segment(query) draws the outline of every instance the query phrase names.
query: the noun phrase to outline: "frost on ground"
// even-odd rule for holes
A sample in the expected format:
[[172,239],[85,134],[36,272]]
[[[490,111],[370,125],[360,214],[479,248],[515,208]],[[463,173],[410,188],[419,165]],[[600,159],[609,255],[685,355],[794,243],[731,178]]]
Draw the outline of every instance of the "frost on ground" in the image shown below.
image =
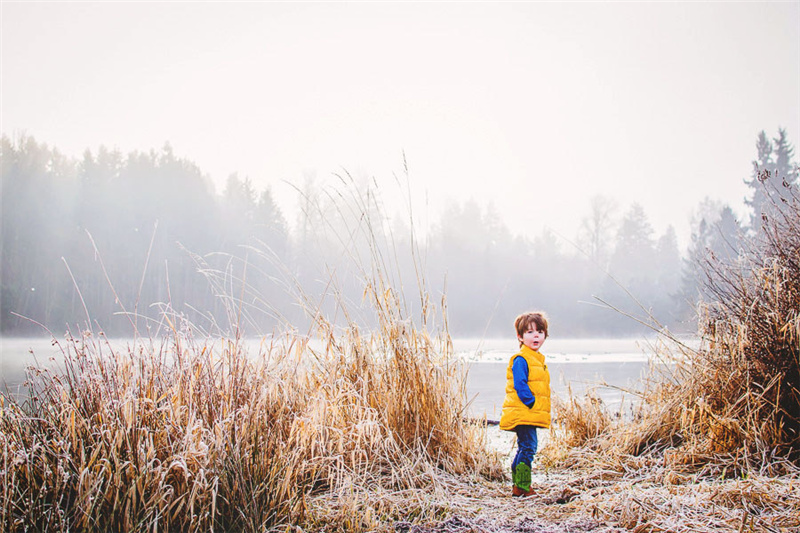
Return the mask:
[[[712,532],[735,531],[800,531],[800,517],[796,511],[800,496],[800,472],[775,477],[754,472],[745,476],[708,478],[695,475],[679,475],[669,469],[660,457],[629,469],[557,469],[548,467],[541,458],[535,461],[532,485],[536,495],[525,499],[511,498],[511,478],[497,482],[477,479],[453,481],[448,490],[448,514],[439,520],[427,523],[411,520],[399,520],[394,525],[394,531],[405,533],[615,533],[626,531]],[[504,465],[509,465],[515,449],[515,435],[491,426],[486,430],[490,450],[500,452]]]

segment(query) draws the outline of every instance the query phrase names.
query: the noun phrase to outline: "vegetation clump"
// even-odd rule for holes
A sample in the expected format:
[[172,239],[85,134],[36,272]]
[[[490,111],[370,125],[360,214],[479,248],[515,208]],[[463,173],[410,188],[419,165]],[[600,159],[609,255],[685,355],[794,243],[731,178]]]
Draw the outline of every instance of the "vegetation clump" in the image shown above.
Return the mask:
[[[463,398],[459,368],[448,352],[438,349],[435,339],[410,328],[394,328],[376,336],[362,336],[351,330],[337,338],[330,323],[320,322],[321,348],[294,335],[263,345],[256,356],[248,355],[241,339],[197,344],[188,328],[176,332],[168,344],[137,343],[125,349],[113,348],[103,336],[83,335],[62,344],[67,372],[32,371],[30,399],[21,404],[5,399],[0,419],[0,445],[3,451],[1,529],[41,531],[263,530],[285,524],[337,524],[348,530],[368,529],[398,512],[425,515],[437,512],[436,499],[422,500],[415,491],[436,492],[448,475],[474,473],[499,476],[497,457],[486,453],[482,430],[462,423]],[[413,493],[400,507],[395,507],[404,494]]]
[[794,189],[789,197],[764,208],[758,233],[740,241],[741,250],[726,261],[711,253],[702,262],[707,300],[701,304],[701,345],[694,349],[671,337],[658,350],[661,357],[631,413],[611,415],[597,397],[571,398],[556,406],[561,427],[542,454],[542,464],[556,472],[583,472],[568,483],[586,506],[590,504],[621,528],[639,531],[664,530],[710,531],[764,529],[782,531],[800,527],[798,480],[800,476],[800,241],[800,199]]
[[561,439],[564,444],[589,447],[605,453],[638,456],[663,452],[666,461],[683,469],[702,469],[723,470],[732,473],[771,464],[777,456],[797,463],[800,440],[800,257],[800,199],[793,193],[791,200],[764,211],[759,236],[741,241],[745,247],[735,260],[725,262],[710,254],[704,261],[706,293],[715,297],[701,304],[701,347],[693,349],[681,344],[671,346],[673,352],[664,354],[664,364],[658,368],[659,376],[642,394],[642,402],[630,419],[613,423],[601,404],[587,400],[574,400],[563,406],[566,433]]
[[652,446],[670,446],[669,461],[688,466],[716,465],[736,472],[769,464],[777,455],[797,462],[800,442],[800,223],[800,200],[795,193],[788,202],[764,211],[760,234],[744,242],[746,247],[737,260],[726,263],[709,256],[705,264],[707,291],[715,297],[705,304],[701,332],[705,344],[699,350],[684,352],[685,357],[675,364],[673,378],[656,390],[651,403],[656,417],[642,417],[651,427],[634,427],[631,435],[626,436],[628,451],[638,454]]
[[[323,303],[310,300],[298,286],[300,304],[310,318],[309,335],[290,330],[283,334],[264,337],[255,354],[241,336],[203,337],[195,325],[166,306],[161,318],[170,333],[158,339],[138,337],[124,347],[89,331],[57,343],[63,354],[63,370],[29,368],[27,401],[1,396],[0,429],[2,500],[0,507],[0,531],[284,531],[288,527],[353,531],[373,530],[402,519],[433,520],[448,510],[446,486],[458,475],[462,480],[502,478],[499,455],[488,450],[486,434],[480,425],[466,423],[466,367],[455,357],[448,333],[430,334],[428,326],[433,306],[421,288],[422,324],[414,322],[400,294],[393,289],[369,220],[363,218],[350,235],[364,232],[367,241],[348,249],[369,259],[355,264],[363,276],[363,297],[374,327],[362,331],[332,277],[329,291],[337,297],[331,315],[346,318],[337,324],[323,313]],[[247,318],[247,302],[230,297],[231,292],[222,295],[231,317]],[[212,284],[229,287],[236,282],[229,271],[207,273]],[[366,199],[355,193],[354,203]]]

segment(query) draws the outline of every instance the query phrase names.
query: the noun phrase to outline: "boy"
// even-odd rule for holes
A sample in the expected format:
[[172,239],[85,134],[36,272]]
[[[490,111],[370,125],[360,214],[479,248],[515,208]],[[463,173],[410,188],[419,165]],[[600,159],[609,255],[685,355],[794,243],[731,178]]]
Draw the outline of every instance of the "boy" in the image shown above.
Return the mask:
[[551,420],[550,409],[550,376],[543,355],[538,352],[548,335],[548,324],[546,316],[541,312],[529,312],[516,317],[515,327],[521,350],[511,358],[507,370],[506,396],[503,404],[499,429],[516,432],[518,449],[512,464],[512,475],[513,483],[512,496],[525,497],[533,494],[531,487],[531,464],[537,449],[538,442],[536,428],[549,428]]

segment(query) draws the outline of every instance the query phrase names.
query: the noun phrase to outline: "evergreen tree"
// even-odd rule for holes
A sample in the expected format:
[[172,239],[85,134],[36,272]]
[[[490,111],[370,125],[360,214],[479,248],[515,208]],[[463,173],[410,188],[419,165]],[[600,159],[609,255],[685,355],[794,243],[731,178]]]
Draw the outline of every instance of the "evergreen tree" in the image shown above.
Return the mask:
[[[616,237],[616,243],[610,262],[609,271],[612,277],[606,279],[601,293],[604,301],[625,312],[642,317],[644,311],[651,314],[659,293],[657,282],[658,275],[657,268],[656,242],[652,226],[642,206],[635,202],[622,219]],[[606,316],[606,330],[611,333],[617,333],[629,329],[618,316]]]
[[663,295],[671,295],[675,293],[679,287],[681,274],[681,258],[678,246],[676,231],[671,224],[662,236],[658,240],[656,244],[656,265],[655,263],[657,285]]
[[785,129],[779,129],[778,137],[770,141],[763,130],[759,133],[756,144],[757,158],[753,163],[753,169],[750,179],[744,181],[751,188],[751,196],[744,201],[751,209],[750,229],[754,232],[759,232],[763,216],[770,216],[770,211],[782,209],[791,196],[798,188],[798,166],[793,160],[795,149],[789,144]]
[[652,277],[652,270],[655,263],[655,248],[654,231],[642,206],[635,202],[622,219],[617,235],[615,249],[611,259],[610,271],[624,284],[630,284],[646,286],[643,281]]
[[446,278],[447,284],[446,288],[450,313],[450,322],[455,332],[482,335],[492,316],[492,310],[497,307],[499,299],[507,292],[512,261],[526,261],[521,257],[516,255],[507,229],[491,209],[484,211],[476,201],[470,200],[462,204],[452,204],[444,212],[431,238],[432,255],[430,262],[432,276],[436,285]]
[[740,254],[740,242],[743,230],[738,220],[730,206],[725,205],[720,212],[719,220],[710,236],[708,246],[709,250],[719,259],[726,262],[736,261]]
[[693,225],[691,240],[683,265],[681,298],[687,306],[687,313],[683,314],[688,319],[688,307],[693,311],[699,299],[704,299],[707,295],[703,289],[709,269],[703,267],[709,260],[729,264],[738,260],[741,253],[741,241],[744,230],[730,206],[717,204],[707,199],[700,206]]
[[255,230],[255,234],[259,241],[271,249],[272,251],[280,256],[285,256],[287,251],[288,241],[288,226],[280,208],[274,200],[270,189],[266,188],[260,195],[257,204],[254,218]]
[[656,246],[656,272],[655,287],[657,288],[654,301],[654,314],[662,323],[668,325],[680,319],[684,314],[683,300],[680,296],[682,276],[682,259],[678,246],[677,237],[674,227],[670,225],[662,236],[658,240]]
[[67,278],[61,258],[72,249],[76,192],[75,164],[56,151],[26,135],[13,140],[3,136],[0,142],[0,169],[2,206],[0,210],[2,229],[2,249],[0,269],[0,327],[4,333],[38,331],[33,323],[15,316],[20,315],[47,324],[62,319],[68,311],[65,307],[64,289]]

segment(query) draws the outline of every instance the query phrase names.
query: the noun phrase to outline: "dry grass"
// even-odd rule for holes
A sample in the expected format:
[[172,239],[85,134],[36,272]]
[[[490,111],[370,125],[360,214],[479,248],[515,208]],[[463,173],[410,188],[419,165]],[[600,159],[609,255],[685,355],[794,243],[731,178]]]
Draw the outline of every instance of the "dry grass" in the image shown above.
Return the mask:
[[772,210],[759,237],[748,240],[749,247],[736,263],[726,264],[710,256],[705,265],[707,286],[716,299],[703,305],[702,346],[695,350],[670,341],[658,350],[661,364],[655,367],[648,385],[641,392],[641,401],[628,417],[609,412],[595,398],[571,399],[556,406],[560,425],[540,458],[542,466],[568,475],[568,493],[580,494],[581,505],[591,505],[595,518],[600,517],[617,527],[634,531],[797,531],[800,527],[800,327],[800,203],[795,196],[794,201]]
[[652,390],[645,398],[646,402],[639,424],[632,426],[621,444],[628,453],[639,454],[652,447],[670,450],[665,459],[684,470],[710,469],[737,474],[770,464],[776,456],[798,462],[800,445],[800,266],[800,203],[796,199],[764,223],[764,233],[736,264],[726,265],[710,258],[707,264],[708,284],[717,301],[705,303],[701,334],[705,343],[700,349],[680,353],[669,379]]
[[800,202],[796,201],[782,208],[780,217],[765,221],[763,238],[735,264],[725,265],[710,257],[707,264],[708,284],[717,301],[704,303],[701,335],[704,342],[698,350],[670,342],[660,349],[661,365],[647,388],[641,392],[642,401],[630,420],[622,417],[614,424],[603,406],[590,400],[573,401],[561,410],[565,432],[559,442],[566,446],[584,446],[617,456],[659,453],[678,470],[689,472],[726,470],[731,476],[770,464],[777,457],[797,462],[800,443],[800,260]]
[[[422,326],[415,325],[399,293],[392,289],[385,246],[379,245],[378,229],[368,217],[355,217],[358,223],[348,236],[366,235],[366,245],[358,249],[369,256],[356,258],[375,328],[362,332],[343,301],[337,301],[336,312],[348,320],[337,326],[323,315],[320,302],[310,300],[298,283],[293,290],[313,321],[309,336],[290,333],[263,341],[258,353],[247,353],[242,339],[201,337],[193,326],[168,309],[161,318],[171,332],[160,340],[140,339],[120,350],[100,335],[89,332],[58,342],[64,358],[62,371],[29,369],[29,399],[22,403],[0,396],[0,447],[2,451],[0,526],[1,531],[282,531],[291,525],[313,530],[361,531],[391,528],[396,519],[432,520],[445,515],[453,480],[500,478],[504,471],[497,454],[489,451],[483,427],[464,423],[466,367],[454,357],[447,332],[429,334],[426,324],[433,311],[421,282]],[[246,301],[229,296],[237,290],[228,290],[229,316],[243,316]],[[354,210],[367,213],[369,195],[354,192]],[[213,278],[209,280],[218,287],[232,287],[237,280]],[[340,294],[331,278],[331,294]],[[241,294],[251,290],[242,283]]]
[[1,397],[0,444],[3,448],[1,526],[2,531],[270,531],[525,532],[800,531],[800,469],[798,465],[798,366],[800,270],[800,204],[794,203],[765,225],[764,237],[739,264],[726,266],[709,260],[709,282],[719,300],[706,306],[702,348],[693,350],[677,345],[662,349],[663,360],[630,417],[610,412],[592,395],[555,404],[558,425],[541,453],[533,486],[538,496],[524,500],[509,498],[503,458],[489,448],[485,429],[464,422],[465,369],[454,357],[446,331],[432,335],[426,330],[429,298],[421,287],[422,326],[415,326],[391,282],[378,246],[368,245],[369,267],[361,269],[376,328],[362,332],[342,305],[345,325],[334,326],[303,296],[314,319],[313,339],[292,333],[263,343],[257,353],[247,353],[239,338],[198,341],[192,326],[170,313],[171,334],[160,342],[140,341],[120,351],[99,335],[86,334],[60,342],[65,359],[64,373],[31,369],[29,400],[23,405]]
[[258,355],[245,354],[243,344],[232,339],[196,345],[189,331],[178,332],[165,345],[134,345],[125,351],[114,350],[102,337],[69,338],[62,344],[66,360],[65,374],[33,371],[31,399],[22,406],[5,399],[0,424],[3,454],[3,529],[47,531],[241,530],[256,531],[288,524],[322,525],[349,530],[367,530],[402,516],[432,517],[442,512],[446,474],[498,476],[501,469],[496,456],[486,451],[483,429],[461,423],[463,368],[427,335],[401,327],[369,338],[352,332],[338,338],[329,324],[321,323],[322,352],[293,336],[264,346]]

